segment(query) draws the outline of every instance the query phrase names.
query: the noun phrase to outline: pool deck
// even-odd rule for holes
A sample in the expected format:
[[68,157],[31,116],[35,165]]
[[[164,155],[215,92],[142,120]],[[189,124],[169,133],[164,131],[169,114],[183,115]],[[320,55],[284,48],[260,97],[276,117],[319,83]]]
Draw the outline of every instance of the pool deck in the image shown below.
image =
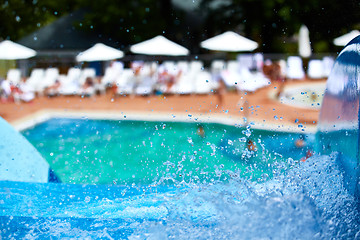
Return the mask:
[[[295,107],[284,104],[274,98],[274,94],[280,83],[274,81],[271,85],[254,93],[240,94],[233,92],[226,93],[223,98],[223,105],[218,107],[217,95],[188,95],[150,96],[146,97],[140,96],[119,96],[114,99],[110,92],[104,95],[95,96],[90,98],[82,98],[78,96],[38,97],[29,103],[0,103],[0,115],[17,129],[22,129],[36,122],[52,117],[76,117],[95,118],[114,119],[145,120],[186,121],[217,122],[233,125],[233,124],[242,125],[250,124],[253,128],[298,132],[302,131],[309,132],[315,132],[320,110]],[[325,80],[305,80],[301,81],[288,81],[286,87],[299,86],[308,86],[312,84],[325,83]]]

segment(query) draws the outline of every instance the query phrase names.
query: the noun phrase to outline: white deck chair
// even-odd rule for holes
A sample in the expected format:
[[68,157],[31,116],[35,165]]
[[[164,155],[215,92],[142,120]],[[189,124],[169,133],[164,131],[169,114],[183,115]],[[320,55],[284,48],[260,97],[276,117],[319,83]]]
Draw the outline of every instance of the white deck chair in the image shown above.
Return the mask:
[[31,73],[29,78],[26,81],[26,85],[28,86],[25,88],[34,92],[38,90],[40,85],[43,80],[45,72],[44,69],[36,68],[34,69],[33,69]]
[[286,74],[287,78],[292,79],[296,79],[301,80],[299,79],[304,79],[305,75],[305,73],[303,67],[303,63],[301,58],[297,56],[289,56],[287,60],[287,69]]
[[178,62],[177,63],[177,68],[180,72],[181,69],[182,73],[187,73],[189,70],[189,62],[185,61],[180,61]]
[[10,84],[15,85],[20,83],[21,79],[21,70],[19,69],[9,69],[7,73],[7,80],[8,80]]
[[226,70],[226,62],[222,60],[214,60],[213,62],[212,60],[211,67],[211,73],[214,74],[219,74],[223,71]]
[[264,61],[264,57],[262,53],[255,53],[253,57],[254,62],[256,70],[259,72],[262,72],[263,71]]
[[193,74],[196,74],[204,70],[204,63],[201,61],[191,61],[190,63],[190,67],[189,71]]
[[155,82],[153,77],[149,76],[144,76],[142,79],[141,83],[135,88],[134,93],[138,95],[149,95],[153,92],[154,88],[154,84]]
[[212,76],[209,71],[202,71],[196,75],[195,84],[195,93],[198,94],[206,94],[210,93],[214,86]]
[[107,67],[105,70],[104,76],[102,77],[101,82],[102,85],[107,86],[112,85],[115,81],[118,76],[116,73],[116,69],[115,69],[111,67]]
[[81,70],[80,79],[79,77],[79,82],[80,86],[84,84],[86,80],[86,78],[90,77],[91,78],[95,80],[96,74],[96,73],[95,69],[91,68],[85,68]]
[[45,88],[52,86],[59,77],[59,69],[57,68],[47,68],[45,71],[43,80],[42,81],[39,85],[37,89],[38,92],[40,92],[44,91]]
[[177,94],[190,94],[194,92],[194,83],[191,75],[189,71],[190,71],[190,66],[189,62],[185,61],[179,61],[177,64],[178,73],[178,77],[177,81],[172,87],[170,90],[170,93]]
[[237,58],[238,65],[240,68],[255,69],[255,65],[254,58],[253,54],[239,54]]
[[228,61],[227,64],[227,70],[235,72],[239,72],[240,68],[240,65],[238,61],[230,60],[232,61]]
[[228,61],[226,70],[221,72],[221,76],[225,83],[227,87],[232,87],[236,86],[241,79],[240,73],[239,70],[239,63],[236,61]]
[[16,98],[21,100],[25,102],[29,102],[35,98],[35,94],[33,89],[31,85],[29,85],[25,82],[26,83],[20,83],[19,88],[21,92],[18,96],[13,96]]
[[241,67],[240,72],[241,79],[236,85],[237,90],[242,91],[250,92],[254,92],[259,89],[269,85],[270,84],[270,80],[264,76],[264,74],[260,72],[255,73],[251,73],[248,68],[242,68]]
[[153,92],[155,83],[155,75],[151,72],[155,70],[150,68],[152,68],[152,66],[148,64],[145,64],[141,71],[141,75],[140,78],[141,78],[140,82],[136,87],[134,91],[135,94],[140,95],[149,95]]
[[325,77],[324,76],[324,67],[323,62],[322,60],[318,60],[312,59],[314,60],[310,60],[308,66],[308,70],[307,72],[309,77],[313,79],[317,79]]
[[115,82],[117,87],[117,94],[124,95],[128,94],[132,94],[134,91],[134,82],[132,81],[134,76],[133,70],[131,69],[124,69],[121,75],[117,78]]
[[73,95],[77,94],[80,88],[79,81],[79,79],[81,74],[81,70],[78,68],[70,68],[66,77],[64,77],[60,78],[61,87],[60,88],[60,93],[63,95]]
[[175,74],[173,75],[177,74],[178,70],[177,65],[175,62],[171,61],[164,61],[164,63],[162,64],[165,68],[170,74]]
[[195,86],[193,76],[187,71],[183,71],[185,72],[182,72],[179,78],[175,84],[174,84],[170,90],[171,93],[176,94],[191,94],[195,92]]

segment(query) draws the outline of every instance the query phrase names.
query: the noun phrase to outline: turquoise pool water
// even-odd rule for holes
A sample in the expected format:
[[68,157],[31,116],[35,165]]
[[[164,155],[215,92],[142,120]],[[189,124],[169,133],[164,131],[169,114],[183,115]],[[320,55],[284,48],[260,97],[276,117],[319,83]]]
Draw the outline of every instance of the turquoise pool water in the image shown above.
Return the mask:
[[[296,160],[305,155],[306,147],[300,149],[293,146],[298,134],[262,131],[216,124],[204,124],[205,138],[197,134],[198,124],[182,123],[165,123],[129,121],[101,121],[66,119],[53,119],[22,132],[41,152],[65,183],[28,183],[0,181],[0,238],[7,239],[288,239],[356,239],[360,237],[358,202],[344,187],[342,171],[335,162],[336,155],[313,156],[304,162]],[[255,140],[258,150],[255,154],[244,154],[246,147],[243,138]],[[313,136],[305,136],[308,149],[313,146]],[[135,162],[129,169],[130,162]],[[130,129],[127,134],[124,129]],[[105,157],[109,152],[111,157]]]
[[[107,184],[139,184],[146,185],[156,183],[174,184],[174,182],[209,182],[217,180],[227,181],[229,174],[237,174],[242,177],[256,181],[263,181],[272,177],[279,165],[286,164],[290,158],[297,160],[305,156],[307,147],[312,145],[313,139],[311,135],[305,136],[307,146],[298,149],[294,143],[300,136],[299,134],[264,131],[241,127],[237,127],[211,123],[159,122],[143,121],[121,121],[78,119],[52,119],[23,132],[23,134],[41,153],[61,180],[66,183]],[[257,151],[247,150],[247,143],[248,139],[253,139]],[[203,133],[199,134],[199,128],[203,128]]]

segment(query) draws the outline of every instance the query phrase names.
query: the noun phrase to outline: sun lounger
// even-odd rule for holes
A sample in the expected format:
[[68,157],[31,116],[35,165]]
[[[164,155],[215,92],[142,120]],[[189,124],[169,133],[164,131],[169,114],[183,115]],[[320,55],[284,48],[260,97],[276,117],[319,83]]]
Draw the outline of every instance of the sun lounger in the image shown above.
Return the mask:
[[131,94],[134,92],[134,88],[135,84],[132,80],[133,80],[134,74],[132,69],[124,69],[121,75],[117,78],[115,82],[117,87],[117,94],[124,95]]
[[105,86],[111,86],[119,76],[122,73],[119,71],[117,71],[117,69],[111,67],[107,67],[105,70],[105,73],[101,80],[101,84]]
[[226,65],[225,61],[221,60],[214,60],[213,62],[212,60],[211,67],[211,73],[214,74],[218,74],[225,70],[226,69]]
[[95,69],[91,68],[85,68],[81,70],[80,79],[79,77],[79,82],[80,86],[83,85],[88,77],[93,78],[91,79],[95,80],[96,74],[96,73]]
[[300,57],[296,56],[289,56],[287,60],[287,66],[286,77],[290,79],[298,79],[296,80],[304,79],[305,75],[305,73],[303,67],[302,59]]
[[239,66],[237,61],[228,61],[226,68],[226,70],[225,70],[220,73],[220,77],[224,80],[225,85],[229,88],[236,86],[237,84],[241,79],[240,73],[239,70]]
[[256,69],[256,71],[261,72],[263,68],[264,64],[264,57],[262,53],[255,53],[253,57],[254,63],[255,66],[254,66]]
[[144,76],[142,79],[142,80],[139,85],[135,87],[134,93],[137,95],[148,95],[152,94],[152,93],[154,89],[154,79],[150,76]]
[[79,80],[81,74],[81,70],[78,68],[70,68],[67,75],[59,78],[60,80],[61,85],[60,90],[60,94],[65,95],[76,95],[80,89]]
[[308,71],[307,71],[309,78],[315,79],[319,79],[324,77],[324,67],[323,62],[322,60],[318,60],[312,59],[314,60],[310,60],[308,66]]
[[8,80],[10,84],[15,85],[20,83],[21,79],[21,73],[20,69],[9,69],[7,73],[7,80]]
[[254,92],[259,89],[268,86],[270,83],[270,79],[266,78],[264,74],[260,72],[253,73],[248,70],[250,69],[245,68],[241,68],[240,73],[240,80],[236,85],[237,90],[242,91],[250,92]]
[[33,87],[25,82],[21,82],[19,86],[20,93],[14,95],[14,98],[18,99],[14,101],[21,100],[25,102],[29,102],[33,100],[35,98],[35,94],[33,90]]
[[149,95],[153,93],[156,80],[155,70],[152,65],[146,64],[145,64],[141,70],[140,72],[139,81],[134,87],[135,87],[134,92],[137,95]]
[[239,54],[237,58],[238,66],[242,68],[244,68],[251,69],[251,70],[256,68],[254,60],[254,58],[253,54]]
[[214,86],[212,76],[209,72],[205,71],[202,71],[197,74],[195,78],[195,88],[194,90],[196,94],[206,94],[210,93]]
[[204,63],[201,61],[191,61],[190,63],[190,67],[189,71],[193,74],[196,74],[202,71],[203,69],[204,71]]
[[45,71],[44,76],[42,80],[38,86],[37,88],[37,92],[42,92],[47,88],[55,84],[55,82],[59,77],[59,70],[56,68],[47,68]]
[[36,68],[34,69],[33,69],[31,73],[29,78],[26,81],[27,88],[29,91],[38,92],[39,90],[39,86],[41,86],[41,83],[43,80],[45,72],[44,69]]

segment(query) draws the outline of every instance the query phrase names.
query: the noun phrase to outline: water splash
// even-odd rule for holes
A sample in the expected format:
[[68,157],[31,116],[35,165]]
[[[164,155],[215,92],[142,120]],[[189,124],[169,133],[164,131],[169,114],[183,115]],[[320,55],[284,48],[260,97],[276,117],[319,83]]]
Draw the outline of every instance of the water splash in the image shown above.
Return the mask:
[[[45,238],[52,236],[74,238],[96,238],[163,239],[248,239],[256,237],[262,239],[349,239],[353,239],[359,236],[359,215],[354,197],[347,192],[342,183],[342,174],[332,156],[315,156],[300,164],[283,165],[272,180],[259,183],[242,178],[235,172],[227,171],[230,181],[226,183],[217,180],[207,183],[189,182],[173,180],[176,184],[164,186],[160,183],[156,186],[102,186],[54,184],[1,183],[1,210],[0,225],[3,230],[1,236],[6,237]],[[170,181],[171,177],[162,180]]]

